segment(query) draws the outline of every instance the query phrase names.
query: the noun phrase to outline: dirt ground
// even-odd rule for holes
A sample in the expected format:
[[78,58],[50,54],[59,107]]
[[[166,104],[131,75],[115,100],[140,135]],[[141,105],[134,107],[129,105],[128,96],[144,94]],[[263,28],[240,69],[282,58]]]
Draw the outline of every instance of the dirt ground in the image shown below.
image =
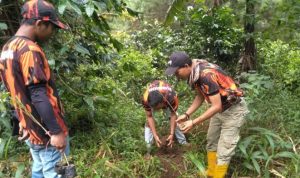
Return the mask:
[[159,158],[163,167],[163,172],[161,176],[161,178],[175,178],[179,177],[182,173],[186,171],[185,169],[186,169],[183,163],[184,158],[183,157],[184,153],[190,148],[188,147],[184,147],[174,143],[174,145],[172,148],[168,147],[167,146],[166,137],[163,137],[161,140],[163,144],[162,145],[162,146],[153,154]]

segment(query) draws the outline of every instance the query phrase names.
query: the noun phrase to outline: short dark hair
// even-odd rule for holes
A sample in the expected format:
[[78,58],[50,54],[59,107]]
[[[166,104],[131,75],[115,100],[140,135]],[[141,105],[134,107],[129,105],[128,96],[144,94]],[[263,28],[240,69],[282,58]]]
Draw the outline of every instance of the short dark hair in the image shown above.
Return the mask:
[[30,25],[34,25],[34,24],[36,21],[36,19],[22,19],[21,24],[22,26],[23,24]]
[[152,108],[156,106],[160,103],[163,102],[164,99],[161,93],[159,93],[158,89],[157,91],[153,91],[149,93],[148,100],[148,104],[149,102],[150,107],[152,107]]
[[170,104],[172,105],[172,104],[174,101],[174,96],[176,96],[176,93],[173,91],[166,96],[165,96],[157,90],[154,91],[150,92],[149,91],[148,102],[149,104],[152,108],[157,106],[160,102],[161,103],[166,100],[168,103],[168,107],[171,107]]
[[[24,19],[21,21],[21,25],[25,24],[26,25],[34,25],[37,20],[35,19]],[[49,21],[42,21],[43,25],[44,24],[47,28],[51,22]]]

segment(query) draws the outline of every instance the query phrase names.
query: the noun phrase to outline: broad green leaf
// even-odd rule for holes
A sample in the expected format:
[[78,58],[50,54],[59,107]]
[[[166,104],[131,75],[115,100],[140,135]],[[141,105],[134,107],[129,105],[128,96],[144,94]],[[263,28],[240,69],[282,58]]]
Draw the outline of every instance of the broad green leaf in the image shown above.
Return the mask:
[[64,46],[60,49],[59,53],[60,55],[64,55],[69,49],[69,47],[68,46]]
[[55,67],[55,60],[51,58],[51,59],[48,60],[48,62],[51,67]]
[[95,8],[94,10],[94,4],[92,3],[88,3],[86,6],[85,11],[86,9],[86,13],[90,18],[94,12]]
[[265,166],[266,169],[269,165],[269,162],[272,161],[273,157],[274,156],[270,156],[266,161]]
[[252,135],[247,137],[243,139],[242,139],[241,143],[244,145],[245,145],[246,148],[250,145],[255,138],[257,138],[257,135]]
[[5,146],[4,151],[4,158],[7,159],[8,157],[9,148],[12,138],[12,136],[10,136]]
[[274,152],[275,146],[273,138],[268,135],[265,135],[265,136],[267,139],[270,145],[272,151],[272,155]]
[[204,164],[199,161],[195,156],[194,154],[190,153],[188,154],[188,158],[190,158],[190,159],[194,164],[194,166],[195,164],[200,172],[205,172],[205,168]]
[[25,169],[25,165],[22,163],[20,164],[18,164],[17,169],[15,176],[15,178],[23,178],[22,173],[23,173]]
[[79,44],[76,44],[75,46],[75,50],[80,53],[84,55],[91,55],[88,49],[85,48]]
[[82,13],[80,9],[76,4],[69,1],[67,1],[67,6],[74,10],[78,15],[82,15]]
[[248,169],[250,170],[254,170],[254,168],[250,163],[246,162],[242,163],[243,165],[244,166]]
[[269,154],[267,152],[266,148],[263,148],[262,145],[258,145],[258,146],[260,150],[264,156],[265,158],[263,159],[267,160],[269,158]]
[[93,99],[94,98],[90,97],[87,96],[83,98],[84,100],[93,111],[94,109],[94,104]]
[[60,2],[58,6],[58,12],[61,14],[63,14],[67,6],[67,1],[65,0],[60,0],[62,1],[58,1]]
[[9,129],[11,128],[11,124],[9,120],[10,119],[1,119],[0,122],[1,123],[1,127],[5,126],[4,127],[4,128]]
[[140,13],[131,9],[132,8],[127,7],[126,9],[128,13],[132,16],[138,16]]
[[280,136],[274,133],[270,130],[264,128],[256,127],[252,127],[254,128],[250,128],[250,130],[258,131],[259,132],[263,135],[265,135],[266,134],[271,136],[280,140],[282,140]]
[[100,11],[100,13],[106,10],[106,8],[107,8],[105,3],[103,2],[99,2],[93,1],[94,4],[97,8],[99,13]]
[[255,161],[257,160],[252,158],[251,161],[252,159],[252,163],[254,167],[258,174],[261,174],[260,166],[259,165],[257,161]]
[[0,158],[3,158],[5,146],[7,141],[6,139],[0,138]]
[[6,24],[1,22],[0,23],[0,30],[7,30],[8,28]]
[[262,152],[260,151],[256,151],[252,153],[251,157],[254,159],[259,159],[257,158],[261,159],[264,158],[262,156]]
[[278,158],[286,158],[295,159],[296,157],[294,153],[286,151],[281,152],[278,153],[273,157]]
[[244,155],[246,157],[248,157],[248,152],[247,154],[246,148],[244,144],[239,144],[238,147]]

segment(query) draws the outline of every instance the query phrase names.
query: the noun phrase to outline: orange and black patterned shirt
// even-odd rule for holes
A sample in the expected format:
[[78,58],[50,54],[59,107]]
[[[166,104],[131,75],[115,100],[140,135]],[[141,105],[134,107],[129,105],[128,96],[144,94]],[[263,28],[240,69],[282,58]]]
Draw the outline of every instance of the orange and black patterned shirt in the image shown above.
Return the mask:
[[235,99],[235,101],[239,100],[239,97],[243,96],[243,92],[242,90],[238,88],[233,79],[229,76],[218,66],[214,64],[206,62],[207,63],[198,63],[193,69],[190,77],[189,82],[192,86],[194,88],[201,93],[202,93],[206,100],[210,103],[209,96],[211,96],[219,93],[221,96],[223,111],[229,108],[233,103],[231,100]]
[[13,36],[4,46],[0,58],[0,71],[2,80],[11,95],[12,103],[17,113],[21,126],[29,132],[29,140],[34,144],[46,144],[50,138],[41,127],[33,121],[32,116],[52,134],[56,134],[62,131],[67,135],[68,131],[63,115],[64,115],[62,107],[49,66],[47,59],[43,51],[36,43],[25,37],[17,36]]
[[178,98],[175,91],[171,88],[171,85],[164,81],[160,80],[156,80],[149,84],[149,85],[143,95],[142,103],[145,110],[147,111],[151,111],[153,107],[157,106],[157,105],[162,103],[163,105],[163,109],[165,108],[169,108],[171,112],[176,112],[178,108]]

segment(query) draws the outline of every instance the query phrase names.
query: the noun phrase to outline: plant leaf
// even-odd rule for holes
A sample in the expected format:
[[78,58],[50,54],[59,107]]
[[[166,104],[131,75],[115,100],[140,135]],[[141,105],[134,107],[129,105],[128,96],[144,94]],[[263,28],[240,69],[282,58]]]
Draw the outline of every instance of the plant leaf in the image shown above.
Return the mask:
[[22,174],[23,173],[25,169],[25,165],[22,163],[20,164],[18,164],[15,176],[15,178],[22,178],[23,177]]
[[58,1],[60,2],[58,8],[58,12],[61,14],[63,14],[67,6],[67,4],[66,0],[60,0],[62,1]]
[[72,3],[69,1],[67,1],[67,6],[72,8],[78,15],[82,15],[81,9],[74,3]]
[[127,12],[132,16],[138,16],[140,13],[131,9],[132,8],[126,7]]
[[254,167],[257,172],[257,173],[261,174],[260,166],[259,165],[257,161],[255,161],[257,160],[253,158],[251,159]]
[[200,172],[205,172],[205,168],[204,164],[199,161],[195,156],[196,155],[194,155],[190,153],[189,152],[188,156],[190,159],[196,166]]
[[274,157],[277,158],[285,158],[296,159],[297,158],[295,154],[291,152],[285,151],[277,153]]
[[94,12],[95,8],[94,10],[94,4],[92,3],[88,3],[85,9],[86,11],[86,15],[87,13],[88,17],[91,17]]
[[4,154],[4,150],[7,140],[2,138],[0,138],[0,158],[2,159]]
[[7,30],[8,28],[6,24],[7,23],[2,23],[1,21],[0,26],[0,30]]
[[172,4],[169,8],[167,12],[167,15],[165,20],[164,25],[171,25],[173,23],[174,19],[174,17],[178,14],[176,13],[180,12],[184,5],[187,0],[173,0]]
[[85,48],[79,44],[76,44],[75,46],[75,50],[80,53],[86,55],[91,55],[88,49]]
[[87,97],[89,96],[83,98],[84,100],[93,111],[94,109],[94,105],[93,98],[91,97]]

